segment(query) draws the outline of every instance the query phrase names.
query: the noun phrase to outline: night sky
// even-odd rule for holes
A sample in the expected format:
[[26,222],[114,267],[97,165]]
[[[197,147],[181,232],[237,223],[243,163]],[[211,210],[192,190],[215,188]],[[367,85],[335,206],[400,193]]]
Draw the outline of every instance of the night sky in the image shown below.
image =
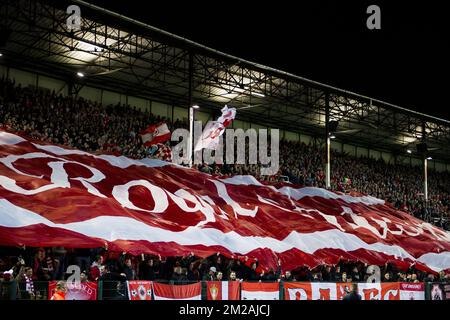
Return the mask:
[[[229,1],[224,2],[202,1],[165,1],[161,3],[148,1],[151,5],[143,6],[144,1],[126,1],[86,0],[93,3],[211,47],[221,51],[318,81],[440,117],[449,119],[448,91],[450,64],[450,35],[446,23],[449,19],[441,3],[424,5],[397,0],[398,7],[380,1],[348,3],[343,1],[273,1],[269,2]],[[378,4],[381,9],[381,30],[368,30],[366,26],[367,16],[366,9],[369,4]]]

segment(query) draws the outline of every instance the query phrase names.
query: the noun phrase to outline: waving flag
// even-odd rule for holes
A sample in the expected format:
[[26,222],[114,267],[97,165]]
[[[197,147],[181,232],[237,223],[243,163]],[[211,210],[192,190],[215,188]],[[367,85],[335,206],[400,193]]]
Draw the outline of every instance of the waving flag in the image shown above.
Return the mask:
[[218,178],[190,169],[153,159],[134,160],[122,156],[90,154],[82,151],[30,140],[11,133],[0,131],[0,245],[16,246],[20,245],[33,246],[96,247],[107,245],[111,251],[124,251],[137,255],[143,253],[179,256],[194,252],[197,256],[205,257],[219,252],[225,256],[242,255],[258,259],[260,266],[277,268],[278,258],[286,271],[302,266],[314,267],[325,264],[336,264],[341,259],[380,265],[390,262],[403,269],[413,265],[423,271],[438,271],[450,268],[450,234],[395,208],[382,200],[356,193],[346,195],[312,187],[301,187],[290,184],[264,185],[251,176],[237,176],[226,178]]
[[157,124],[149,126],[148,128],[140,132],[140,135],[144,145],[149,146],[154,145],[159,143],[163,143],[169,140],[171,136],[171,133],[166,123],[162,122]]
[[222,114],[217,121],[209,121],[206,125],[201,136],[196,145],[194,150],[198,151],[204,148],[216,150],[219,144],[220,137],[224,132],[226,128],[232,121],[235,117],[236,113],[236,108],[229,108],[226,106],[221,109]]

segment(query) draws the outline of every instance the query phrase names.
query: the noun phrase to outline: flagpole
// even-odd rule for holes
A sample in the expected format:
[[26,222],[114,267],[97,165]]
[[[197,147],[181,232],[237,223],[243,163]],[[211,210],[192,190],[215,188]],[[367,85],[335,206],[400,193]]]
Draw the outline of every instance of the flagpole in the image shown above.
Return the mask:
[[326,157],[325,172],[326,170],[325,183],[326,189],[330,189],[331,187],[331,183],[330,179],[331,175],[331,167],[330,146],[331,143],[330,138],[330,131],[329,124],[330,118],[329,99],[329,95],[330,94],[326,93],[325,98],[325,148],[326,148],[325,152]]
[[193,56],[192,52],[189,52],[189,88],[188,95],[189,117],[189,128],[190,138],[188,142],[188,146],[189,166],[191,169],[193,162],[193,134],[194,110],[192,102],[193,80]]
[[188,143],[188,147],[189,153],[188,151],[189,159],[189,167],[192,167],[193,163],[193,144],[194,134],[193,130],[194,124],[194,108],[191,106],[190,105],[189,112],[189,129],[190,137]]

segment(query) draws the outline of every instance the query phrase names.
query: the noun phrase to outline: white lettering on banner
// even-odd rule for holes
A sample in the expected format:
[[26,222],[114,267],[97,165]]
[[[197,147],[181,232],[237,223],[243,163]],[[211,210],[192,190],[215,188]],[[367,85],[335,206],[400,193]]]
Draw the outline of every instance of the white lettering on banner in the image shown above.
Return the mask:
[[230,220],[229,219],[226,212],[221,208],[216,206],[214,202],[209,196],[203,195],[205,196],[200,196],[200,200],[209,204],[209,205],[213,205],[217,207],[217,208],[219,212],[217,215],[222,218],[226,220]]
[[64,164],[72,163],[75,164],[80,165],[90,170],[93,175],[89,178],[79,177],[69,179],[80,181],[87,190],[92,194],[99,197],[106,198],[106,196],[100,193],[91,183],[96,183],[101,181],[105,179],[105,175],[97,169],[77,162],[71,161],[66,161],[62,162],[51,162],[48,164],[52,169],[51,181],[57,184],[65,185],[66,188],[70,188],[70,184],[67,172],[64,169]]
[[[165,190],[169,196],[183,211],[190,212],[195,212],[200,211],[205,215],[205,220],[200,222],[195,226],[200,226],[210,222],[215,222],[216,220],[214,214],[214,209],[210,205],[200,198],[196,196],[191,194],[187,191],[183,189],[179,189],[173,194]],[[195,204],[195,206],[191,208],[188,206],[185,200],[187,200]]]
[[381,284],[379,283],[360,283],[359,285],[359,289],[363,300],[380,300],[381,298]]
[[[124,207],[130,209],[148,212],[153,213],[161,213],[165,211],[168,207],[168,201],[167,196],[163,189],[152,184],[146,180],[134,180],[122,185],[114,186],[112,193],[113,197]],[[155,203],[153,210],[149,210],[137,207],[130,201],[129,196],[129,189],[135,186],[141,186],[147,188],[150,192]]]
[[229,196],[225,185],[221,182],[214,180],[208,180],[212,182],[213,182],[216,187],[218,195],[229,205],[232,207],[235,214],[236,219],[238,214],[239,215],[255,217],[258,210],[258,206],[254,207],[254,209],[245,209],[243,208]]
[[288,290],[289,296],[291,300],[308,300],[308,296],[305,290],[300,288],[296,289],[289,288]]
[[337,291],[336,284],[334,283],[311,283],[312,295],[312,300],[337,300]]
[[[200,222],[197,226],[216,221],[216,215],[228,220],[227,213],[214,203],[212,199],[192,194],[182,188],[173,194],[166,190],[154,185],[147,180],[135,180],[122,185],[114,186],[112,196],[125,208],[155,213],[162,213],[167,209],[168,205],[167,195],[173,200],[180,209],[186,212],[194,212],[201,211],[205,217],[204,221]],[[42,180],[43,175],[35,175],[24,172],[15,167],[14,163],[19,160],[32,160],[40,158],[45,158],[58,161],[51,161],[46,164],[51,170],[50,183],[31,190],[18,186],[15,180],[5,176],[0,176],[0,186],[11,192],[27,195],[34,195],[57,188],[70,188],[73,180],[79,181],[92,195],[107,198],[93,184],[103,181],[106,177],[101,171],[86,164],[61,158],[42,152],[34,152],[20,155],[9,155],[0,159],[5,166],[17,174]],[[383,217],[379,219],[371,217],[372,221],[381,228],[382,232],[369,223],[367,219],[352,212],[351,208],[343,207],[343,215],[349,214],[353,222],[344,222],[354,229],[363,228],[368,230],[376,236],[385,239],[388,233],[398,236],[404,234],[414,237],[421,234],[426,230],[435,237],[444,241],[450,241],[450,235],[433,228],[429,223],[409,223],[403,220],[402,225],[398,223],[393,224],[397,230],[390,230],[389,225],[393,221]],[[296,213],[315,212],[321,216],[329,223],[333,225],[341,231],[345,230],[335,215],[328,215],[316,209],[306,209],[297,207],[291,200],[291,193],[294,198],[302,197],[297,190],[289,189],[290,193],[286,195],[293,205],[294,209],[286,208],[281,204],[257,195],[259,202],[266,204],[287,212]],[[221,198],[232,208],[235,219],[237,215],[255,217],[260,207],[256,206],[250,209],[243,208],[240,204],[231,198],[224,183],[219,181],[210,179],[217,189],[217,195]],[[140,208],[133,204],[129,197],[129,188],[140,185],[149,190],[156,206],[151,210]],[[92,174],[90,178],[80,177],[69,177],[65,169],[64,164],[79,165],[89,170]],[[58,152],[67,155],[74,153],[78,155],[78,151],[62,149]],[[277,192],[285,194],[286,190],[272,188]],[[187,205],[186,200],[196,204],[191,208]],[[39,146],[45,151],[50,147]],[[399,258],[404,256],[399,252]]]
[[22,155],[10,155],[0,159],[0,161],[7,167],[18,174],[28,176],[33,178],[42,179],[44,175],[37,176],[23,172],[14,167],[14,162],[23,159],[31,160],[34,159],[43,158],[56,159],[61,161],[50,162],[47,164],[52,170],[50,180],[52,184],[45,185],[32,190],[28,190],[16,185],[16,181],[4,176],[0,176],[0,185],[10,191],[27,195],[32,195],[58,188],[70,188],[71,186],[67,173],[64,168],[64,164],[72,163],[86,168],[92,172],[92,177],[88,178],[78,177],[69,179],[80,181],[92,195],[106,198],[91,183],[99,182],[105,178],[104,174],[98,170],[85,164],[56,157],[51,157],[47,154],[43,153],[29,153]]
[[394,298],[398,296],[399,294],[399,290],[397,289],[390,289],[392,290],[388,290],[385,294],[384,293],[383,300],[391,300],[391,297]]

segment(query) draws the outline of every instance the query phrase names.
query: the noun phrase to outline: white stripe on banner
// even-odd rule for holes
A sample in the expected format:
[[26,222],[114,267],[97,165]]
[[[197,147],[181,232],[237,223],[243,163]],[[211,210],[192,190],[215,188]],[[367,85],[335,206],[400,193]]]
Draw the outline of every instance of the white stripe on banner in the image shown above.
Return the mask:
[[229,298],[229,292],[228,281],[223,281],[222,284],[222,300],[228,300]]
[[[380,243],[368,244],[355,235],[335,229],[315,232],[306,234],[293,231],[284,239],[280,240],[271,237],[251,236],[243,236],[233,231],[225,233],[218,229],[208,228],[189,227],[180,232],[176,232],[151,226],[144,223],[128,217],[110,216],[101,216],[83,221],[64,224],[57,224],[33,212],[17,206],[5,199],[0,199],[0,226],[9,227],[22,227],[37,224],[44,224],[51,227],[56,227],[77,232],[86,236],[103,239],[107,241],[126,240],[132,241],[145,240],[152,242],[175,242],[181,245],[188,245],[221,246],[233,252],[244,254],[259,248],[268,248],[279,253],[295,248],[307,253],[311,254],[320,249],[341,249],[345,251],[353,251],[359,249],[364,249],[422,262],[435,271],[450,268],[450,252],[434,253],[427,253],[416,259],[400,246]],[[109,228],[103,228],[106,224]]]
[[0,132],[0,145],[14,145],[23,142],[27,141],[19,136],[6,132],[2,132],[4,131]]
[[250,291],[242,290],[241,293],[241,300],[279,300],[279,291],[268,291],[270,292],[264,291]]

